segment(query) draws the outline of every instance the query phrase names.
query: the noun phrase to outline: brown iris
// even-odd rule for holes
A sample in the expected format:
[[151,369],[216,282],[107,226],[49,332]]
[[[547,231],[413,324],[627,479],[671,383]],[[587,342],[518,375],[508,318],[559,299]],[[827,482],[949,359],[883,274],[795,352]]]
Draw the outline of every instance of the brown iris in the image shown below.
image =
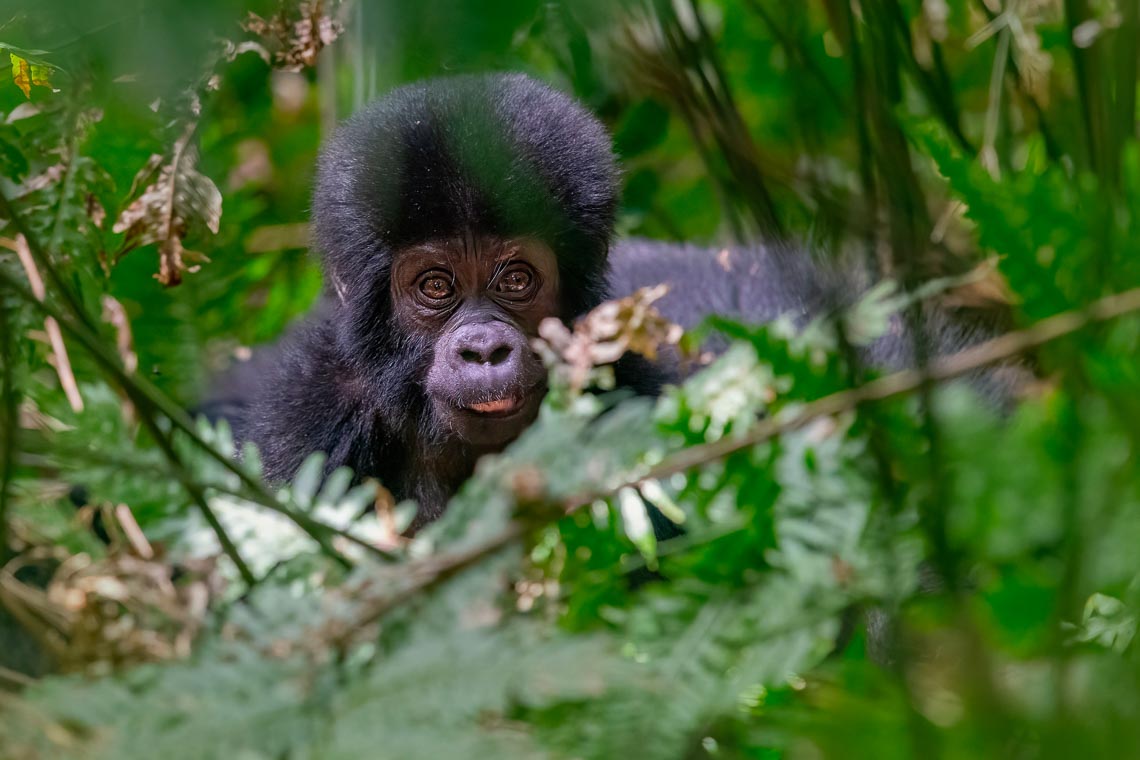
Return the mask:
[[439,272],[430,273],[421,280],[419,284],[419,291],[428,299],[434,301],[440,301],[448,299],[452,296],[454,289],[451,279]]
[[518,267],[505,272],[498,281],[497,288],[500,292],[512,294],[521,294],[527,291],[531,286],[533,279],[531,272],[527,269],[523,267]]

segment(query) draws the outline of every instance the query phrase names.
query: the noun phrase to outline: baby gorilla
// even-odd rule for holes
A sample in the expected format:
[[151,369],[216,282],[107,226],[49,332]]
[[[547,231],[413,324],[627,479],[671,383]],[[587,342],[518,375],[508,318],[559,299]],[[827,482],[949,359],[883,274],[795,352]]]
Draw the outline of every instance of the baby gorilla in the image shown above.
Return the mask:
[[343,124],[321,154],[313,202],[315,238],[322,255],[327,290],[311,317],[275,346],[261,351],[223,380],[203,411],[230,419],[237,438],[258,444],[268,479],[287,480],[313,450],[328,453],[328,469],[348,465],[360,476],[378,477],[399,498],[413,498],[421,504],[417,524],[436,518],[482,454],[500,450],[534,420],[545,389],[546,370],[528,345],[542,319],[553,316],[569,322],[601,302],[605,294],[607,256],[614,221],[618,175],[606,130],[573,100],[521,75],[446,78],[400,88]]
[[[310,318],[274,347],[259,352],[225,379],[202,411],[230,419],[237,438],[258,444],[268,479],[287,480],[312,451],[325,451],[328,470],[347,465],[359,476],[378,477],[398,499],[413,498],[420,504],[416,527],[436,518],[482,454],[500,450],[534,420],[545,389],[545,369],[528,345],[542,319],[553,316],[569,323],[608,297],[627,295],[640,286],[668,280],[673,289],[662,303],[665,314],[688,328],[713,311],[760,323],[789,312],[801,318],[836,306],[829,294],[852,291],[850,282],[813,265],[805,252],[755,246],[725,254],[684,246],[638,242],[617,245],[609,262],[619,178],[609,138],[601,124],[572,99],[520,74],[438,79],[397,89],[341,126],[321,155],[313,202],[315,238],[323,257],[326,293]],[[618,382],[644,394],[678,377],[676,370],[627,356],[618,366]],[[911,340],[894,330],[867,353],[870,361],[904,366]],[[972,343],[970,336],[944,320],[931,336],[935,353]]]

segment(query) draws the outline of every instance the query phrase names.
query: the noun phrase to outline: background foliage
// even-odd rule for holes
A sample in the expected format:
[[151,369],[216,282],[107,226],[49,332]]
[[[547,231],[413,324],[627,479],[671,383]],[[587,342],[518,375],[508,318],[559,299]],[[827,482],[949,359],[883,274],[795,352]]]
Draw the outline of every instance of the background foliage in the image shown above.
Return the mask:
[[[65,757],[1019,757],[1134,756],[1140,749],[1140,670],[1134,638],[1139,600],[1140,318],[1140,174],[1136,106],[1140,5],[1134,0],[678,0],[671,2],[259,1],[45,0],[0,6],[0,43],[10,64],[0,79],[0,665],[0,756]],[[236,464],[228,431],[195,423],[186,414],[209,375],[280,333],[320,292],[320,274],[307,252],[308,187],[318,143],[337,120],[397,83],[442,72],[524,70],[576,94],[611,127],[625,170],[622,233],[723,245],[785,235],[865,262],[904,288],[875,290],[832,325],[709,325],[734,339],[725,356],[658,402],[581,395],[562,372],[538,424],[504,455],[487,459],[442,520],[410,543],[397,535],[412,509],[342,472],[321,484],[315,458],[287,489],[262,483],[253,451]],[[1001,417],[960,384],[930,384],[921,372],[880,379],[845,358],[929,280],[941,306],[1015,330],[1011,339],[929,368],[942,379],[1030,347],[1037,377],[1016,411]],[[685,536],[655,545],[645,504],[684,522]]]

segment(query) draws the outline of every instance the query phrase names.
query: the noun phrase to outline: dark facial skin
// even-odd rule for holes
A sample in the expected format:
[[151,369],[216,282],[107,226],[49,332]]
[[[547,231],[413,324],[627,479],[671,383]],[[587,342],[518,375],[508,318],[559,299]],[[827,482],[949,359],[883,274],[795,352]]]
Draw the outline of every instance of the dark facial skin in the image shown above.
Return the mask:
[[502,448],[534,420],[545,389],[546,370],[528,345],[542,319],[560,314],[558,272],[555,256],[544,243],[530,238],[508,239],[476,237],[434,240],[403,249],[395,255],[391,283],[392,304],[401,331],[428,338],[434,347],[432,363],[423,382],[436,421],[460,440],[482,451]]

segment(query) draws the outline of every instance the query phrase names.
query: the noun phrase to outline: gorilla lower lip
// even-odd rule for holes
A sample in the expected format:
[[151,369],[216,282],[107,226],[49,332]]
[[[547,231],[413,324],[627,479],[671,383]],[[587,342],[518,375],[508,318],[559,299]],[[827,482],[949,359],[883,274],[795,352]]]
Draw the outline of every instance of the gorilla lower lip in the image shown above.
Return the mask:
[[469,405],[466,409],[483,414],[506,414],[515,410],[521,404],[521,399],[514,397],[494,400]]

